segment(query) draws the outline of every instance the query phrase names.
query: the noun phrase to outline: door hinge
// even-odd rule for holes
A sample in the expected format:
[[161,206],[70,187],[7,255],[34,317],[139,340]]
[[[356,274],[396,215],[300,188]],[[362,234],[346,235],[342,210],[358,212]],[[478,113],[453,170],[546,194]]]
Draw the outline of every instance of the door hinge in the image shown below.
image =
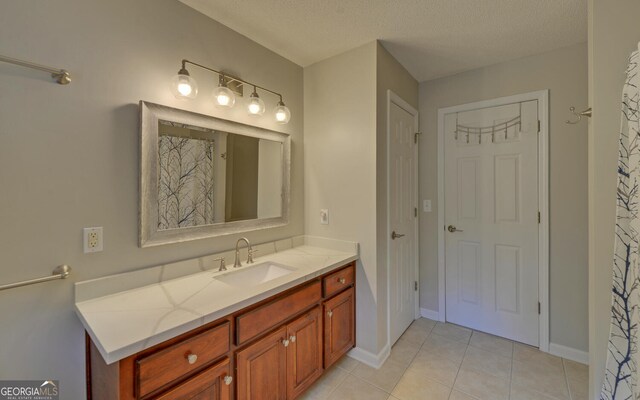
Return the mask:
[[542,223],[541,222],[541,213],[542,212],[538,211],[538,224]]
[[418,142],[418,136],[422,134],[422,132],[415,132],[414,135],[414,143],[417,144]]
[[540,316],[541,312],[541,304],[542,303],[538,302],[538,313]]
[[418,291],[418,282],[416,281],[414,281],[414,290],[417,291]]
[[414,207],[414,217],[417,217],[418,216],[418,212],[417,207]]
[[539,119],[537,122],[537,132],[540,133],[541,129],[541,122]]

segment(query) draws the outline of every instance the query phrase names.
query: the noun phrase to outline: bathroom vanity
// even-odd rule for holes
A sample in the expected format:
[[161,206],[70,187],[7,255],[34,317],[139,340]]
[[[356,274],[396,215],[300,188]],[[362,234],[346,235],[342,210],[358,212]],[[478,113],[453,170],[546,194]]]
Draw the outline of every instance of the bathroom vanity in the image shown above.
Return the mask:
[[[155,275],[164,271],[135,271],[136,277],[111,277],[78,283],[76,289],[76,309],[87,330],[87,380],[90,399],[136,399],[263,399],[295,399],[314,383],[326,370],[355,346],[355,261],[357,257],[357,245],[306,237],[291,239],[291,247],[256,259],[255,263],[223,272],[213,269],[101,296],[109,288]],[[212,256],[193,262],[205,266]]]

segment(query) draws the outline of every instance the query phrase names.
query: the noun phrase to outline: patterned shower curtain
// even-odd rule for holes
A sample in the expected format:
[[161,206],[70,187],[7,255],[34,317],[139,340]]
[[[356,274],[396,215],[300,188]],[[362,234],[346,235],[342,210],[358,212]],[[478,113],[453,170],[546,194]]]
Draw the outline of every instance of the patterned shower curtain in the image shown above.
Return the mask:
[[621,127],[619,147],[617,199],[617,213],[615,233],[615,251],[613,265],[612,311],[605,379],[600,397],[604,400],[640,399],[640,392],[638,386],[638,341],[640,294],[638,286],[640,282],[639,247],[640,218],[638,214],[640,197],[640,143],[639,139],[640,129],[638,117],[639,108],[640,78],[638,67],[639,52],[635,51],[630,57],[626,74],[627,76],[623,91]]

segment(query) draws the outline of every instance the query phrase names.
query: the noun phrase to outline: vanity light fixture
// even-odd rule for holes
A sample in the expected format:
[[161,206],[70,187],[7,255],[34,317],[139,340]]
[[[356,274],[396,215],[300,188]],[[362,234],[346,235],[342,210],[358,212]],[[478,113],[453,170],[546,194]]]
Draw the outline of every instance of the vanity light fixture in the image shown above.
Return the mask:
[[273,114],[277,123],[284,124],[288,123],[291,117],[291,113],[288,107],[285,106],[281,94],[266,88],[227,74],[222,72],[188,60],[182,59],[182,66],[177,75],[172,78],[171,83],[171,87],[172,91],[177,98],[184,99],[194,99],[197,95],[198,89],[196,81],[190,75],[186,68],[186,64],[190,64],[212,72],[218,74],[219,78],[218,86],[213,90],[213,95],[216,106],[223,108],[230,108],[234,106],[235,102],[235,92],[228,86],[232,85],[240,89],[239,93],[242,97],[242,86],[245,85],[253,86],[253,90],[247,102],[247,111],[250,115],[259,116],[264,114],[265,110],[265,104],[258,94],[258,89],[280,97]]
[[281,98],[275,110],[275,116],[276,122],[277,122],[281,124],[286,124],[289,122],[291,115],[289,108],[285,105]]
[[265,110],[265,105],[264,101],[260,98],[258,94],[255,85],[254,87],[253,93],[250,95],[247,107],[247,109],[250,115],[259,116],[264,114]]
[[171,87],[172,91],[177,98],[182,99],[194,99],[197,95],[198,89],[196,81],[191,77],[189,73],[186,69],[184,63],[182,67],[178,72],[178,74],[173,77],[171,81]]
[[228,88],[227,80],[225,76],[221,74],[219,77],[219,83],[217,88],[213,92],[213,96],[217,106],[223,108],[230,108],[234,106],[235,102],[235,95],[232,90]]

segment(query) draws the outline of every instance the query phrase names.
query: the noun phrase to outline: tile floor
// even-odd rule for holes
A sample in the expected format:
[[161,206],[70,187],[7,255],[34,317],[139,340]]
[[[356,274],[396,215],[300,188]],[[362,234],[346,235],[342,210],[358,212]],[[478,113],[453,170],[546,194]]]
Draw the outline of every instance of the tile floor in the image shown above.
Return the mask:
[[328,371],[302,398],[306,400],[510,400],[586,400],[588,396],[588,366],[540,352],[538,349],[455,325],[437,322],[422,318],[415,321],[393,347],[389,358],[381,368],[376,370],[348,357],[344,358]]

